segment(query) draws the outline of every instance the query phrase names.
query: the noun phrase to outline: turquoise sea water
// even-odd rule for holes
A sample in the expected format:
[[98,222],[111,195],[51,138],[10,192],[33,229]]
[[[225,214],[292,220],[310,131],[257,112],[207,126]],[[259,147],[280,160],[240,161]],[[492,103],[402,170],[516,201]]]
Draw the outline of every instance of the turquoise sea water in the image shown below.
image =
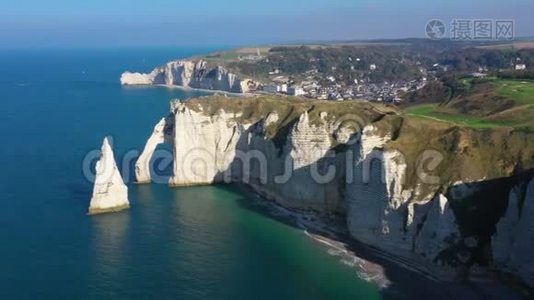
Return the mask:
[[203,94],[159,87],[145,88],[120,87],[119,76],[123,70],[147,71],[171,59],[206,52],[213,49],[125,50],[72,50],[0,52],[0,200],[0,299],[143,298],[172,299],[376,299],[383,296],[377,287],[358,278],[354,269],[346,266],[297,229],[275,220],[251,206],[254,197],[231,186],[200,187],[171,189],[164,185],[128,186],[132,209],[123,213],[90,217],[86,215],[93,185],[83,177],[82,162],[85,154],[100,147],[104,136],[112,135],[118,160],[130,149],[141,150],[155,123],[168,112],[168,99],[197,96]]

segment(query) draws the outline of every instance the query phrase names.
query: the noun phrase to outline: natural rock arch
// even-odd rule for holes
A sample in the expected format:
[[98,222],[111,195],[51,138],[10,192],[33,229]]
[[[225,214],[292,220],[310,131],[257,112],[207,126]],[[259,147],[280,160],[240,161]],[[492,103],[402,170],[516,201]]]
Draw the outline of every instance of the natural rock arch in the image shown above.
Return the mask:
[[138,159],[135,166],[135,171],[136,179],[137,183],[151,183],[150,162],[152,157],[158,145],[166,143],[172,145],[174,141],[174,119],[172,114],[165,118],[161,119],[156,125],[152,134],[148,140],[142,153]]

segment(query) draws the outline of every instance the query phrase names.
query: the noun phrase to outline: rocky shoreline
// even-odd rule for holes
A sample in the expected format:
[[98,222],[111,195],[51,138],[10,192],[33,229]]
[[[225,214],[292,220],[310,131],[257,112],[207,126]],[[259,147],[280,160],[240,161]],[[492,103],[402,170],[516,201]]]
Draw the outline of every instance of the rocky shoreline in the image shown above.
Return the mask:
[[[238,188],[244,193],[251,196],[253,204],[266,212],[267,216],[296,228],[327,251],[329,255],[339,258],[340,262],[354,269],[358,277],[379,287],[383,292],[405,296],[419,296],[417,290],[426,285],[431,285],[442,289],[441,291],[429,289],[424,292],[431,294],[439,299],[445,296],[460,299],[488,299],[483,295],[492,295],[494,299],[504,298],[511,299],[521,299],[532,292],[526,287],[514,289],[505,286],[501,284],[496,273],[492,276],[485,275],[471,278],[460,278],[453,268],[447,271],[439,270],[436,265],[430,264],[415,257],[410,259],[392,255],[377,248],[360,242],[351,238],[344,225],[346,221],[342,216],[324,215],[311,210],[291,209],[283,207],[275,201],[266,198],[253,187],[244,183],[237,183]],[[388,273],[403,273],[404,279],[398,276],[388,277]],[[401,284],[405,287],[400,291],[397,280],[407,280]],[[417,281],[409,278],[419,278]],[[391,272],[392,267],[396,272]]]

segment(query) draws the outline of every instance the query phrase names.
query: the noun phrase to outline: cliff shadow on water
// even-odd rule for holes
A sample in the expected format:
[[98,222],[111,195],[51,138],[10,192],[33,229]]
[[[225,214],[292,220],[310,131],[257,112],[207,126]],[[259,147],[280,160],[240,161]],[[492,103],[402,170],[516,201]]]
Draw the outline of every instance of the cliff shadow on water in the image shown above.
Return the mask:
[[[315,242],[318,247],[324,248],[325,252],[332,253],[328,250],[333,250],[334,255],[339,258],[339,264],[344,264],[352,259],[356,264],[348,264],[355,269],[355,278],[359,277],[374,283],[380,287],[380,293],[383,299],[502,299],[522,299],[520,293],[513,292],[502,286],[497,286],[490,283],[479,283],[475,284],[467,282],[445,281],[439,280],[427,273],[423,273],[419,270],[413,270],[402,265],[389,254],[355,240],[345,231],[341,229],[346,220],[341,216],[326,217],[309,211],[287,209],[258,195],[254,189],[244,184],[235,183],[231,184],[217,184],[218,188],[234,192],[238,190],[241,197],[237,198],[238,205],[244,209],[294,228],[309,236],[311,240]],[[301,223],[302,218],[318,224],[327,224],[325,229],[321,227],[308,227],[304,229]],[[341,255],[336,252],[341,248],[348,252]]]

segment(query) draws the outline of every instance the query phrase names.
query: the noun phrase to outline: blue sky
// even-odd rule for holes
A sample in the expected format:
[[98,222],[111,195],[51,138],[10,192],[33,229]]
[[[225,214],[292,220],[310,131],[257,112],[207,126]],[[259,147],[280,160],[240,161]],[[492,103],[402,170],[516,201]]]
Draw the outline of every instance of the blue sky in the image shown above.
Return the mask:
[[455,18],[482,18],[515,19],[517,36],[534,36],[534,0],[435,0],[431,1],[415,0],[254,0],[206,0],[184,1],[158,0],[147,1],[131,0],[1,0],[0,5],[0,47],[83,47],[207,45],[223,45],[254,44],[295,41],[418,37],[424,37],[424,28],[428,19],[439,18],[447,22]]

